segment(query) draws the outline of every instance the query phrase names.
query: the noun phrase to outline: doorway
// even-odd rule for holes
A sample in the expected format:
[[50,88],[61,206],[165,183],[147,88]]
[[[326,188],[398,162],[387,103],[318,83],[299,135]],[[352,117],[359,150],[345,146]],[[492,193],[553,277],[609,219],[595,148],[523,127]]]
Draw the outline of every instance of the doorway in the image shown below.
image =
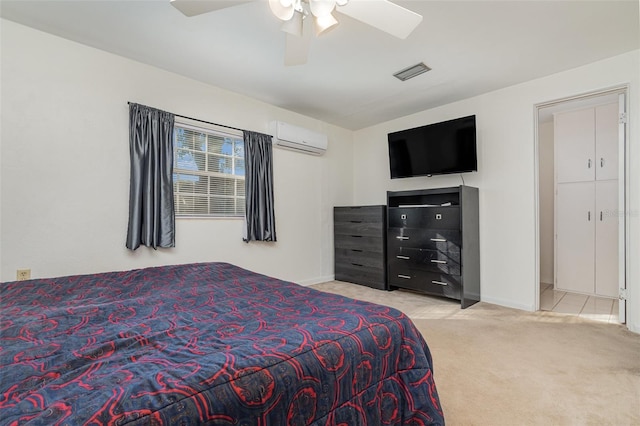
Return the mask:
[[[621,113],[627,110],[628,87],[622,86],[605,90],[552,101],[536,105],[535,112],[535,123],[536,189],[538,245],[536,249],[537,257],[537,274],[535,294],[536,310],[554,311],[599,321],[614,323],[625,323],[626,301],[612,297],[599,297],[594,294],[582,294],[557,288],[558,253],[555,252],[557,235],[555,230],[556,222],[556,165],[554,161],[554,114],[599,107],[606,104],[616,103]],[[617,183],[618,195],[618,206],[610,213],[618,216],[618,286],[622,289],[626,288],[627,238],[627,226],[624,213],[627,199],[627,184],[628,156],[626,140],[626,123],[621,123],[619,127],[618,150],[618,163],[619,175]]]

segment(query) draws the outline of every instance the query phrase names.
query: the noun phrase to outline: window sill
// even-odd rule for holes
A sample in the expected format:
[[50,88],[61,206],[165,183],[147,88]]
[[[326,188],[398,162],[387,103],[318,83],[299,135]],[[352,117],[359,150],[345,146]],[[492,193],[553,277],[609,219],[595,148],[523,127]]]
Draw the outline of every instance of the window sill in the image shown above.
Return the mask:
[[199,216],[196,215],[192,216],[176,216],[176,220],[244,220],[244,216]]

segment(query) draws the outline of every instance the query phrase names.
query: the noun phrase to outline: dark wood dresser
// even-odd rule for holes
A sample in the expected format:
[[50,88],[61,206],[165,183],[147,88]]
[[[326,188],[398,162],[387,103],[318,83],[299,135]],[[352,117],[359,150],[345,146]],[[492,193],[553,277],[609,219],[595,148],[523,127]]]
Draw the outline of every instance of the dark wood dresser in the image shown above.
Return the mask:
[[387,258],[389,289],[404,288],[460,300],[462,309],[480,301],[479,224],[478,189],[473,187],[459,186],[459,187],[393,192],[387,192],[388,205]]
[[360,206],[334,207],[334,215],[335,279],[364,285],[378,289],[387,289],[386,278],[386,206],[382,205],[374,206]]

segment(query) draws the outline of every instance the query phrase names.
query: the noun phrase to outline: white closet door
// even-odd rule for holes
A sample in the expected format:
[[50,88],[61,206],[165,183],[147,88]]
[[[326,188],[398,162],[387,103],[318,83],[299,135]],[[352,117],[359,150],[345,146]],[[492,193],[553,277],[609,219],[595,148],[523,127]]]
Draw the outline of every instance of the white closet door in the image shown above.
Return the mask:
[[556,288],[559,290],[593,294],[595,273],[594,260],[595,251],[594,244],[595,233],[594,196],[594,182],[579,182],[557,184],[556,209]]
[[600,296],[613,297],[618,297],[618,271],[619,267],[618,262],[618,181],[616,180],[596,181],[596,214],[595,251],[596,266],[595,279],[595,293]]
[[586,181],[593,180],[595,175],[595,112],[593,108],[555,114],[554,121],[555,161],[558,183]]
[[618,179],[618,103],[614,103],[596,107],[595,114],[596,125],[595,130],[595,146],[596,180],[605,180]]

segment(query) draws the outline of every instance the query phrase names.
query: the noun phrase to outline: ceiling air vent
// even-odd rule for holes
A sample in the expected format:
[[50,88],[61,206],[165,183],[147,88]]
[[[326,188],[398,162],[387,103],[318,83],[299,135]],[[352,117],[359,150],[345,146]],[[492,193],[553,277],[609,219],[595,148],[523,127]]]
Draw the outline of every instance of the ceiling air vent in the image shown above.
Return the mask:
[[431,70],[428,66],[421,62],[417,64],[393,74],[397,78],[402,81],[405,81],[416,76]]

